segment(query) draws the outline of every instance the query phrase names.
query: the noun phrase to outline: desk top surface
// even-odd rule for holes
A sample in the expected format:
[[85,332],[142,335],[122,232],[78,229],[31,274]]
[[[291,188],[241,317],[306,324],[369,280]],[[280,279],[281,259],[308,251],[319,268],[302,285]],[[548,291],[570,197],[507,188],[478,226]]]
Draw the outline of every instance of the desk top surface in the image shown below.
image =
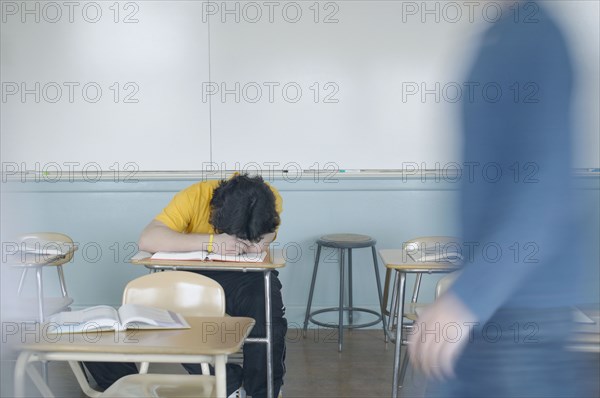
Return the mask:
[[10,337],[21,340],[16,345],[22,348],[40,352],[64,352],[134,354],[197,355],[214,355],[235,353],[239,350],[255,323],[252,318],[242,317],[185,317],[192,328],[186,329],[139,330],[113,331],[90,331],[86,333],[74,333],[52,334],[48,332],[50,328],[43,324],[36,324],[37,332],[31,324],[19,337],[18,333]]
[[440,261],[429,261],[425,262],[419,261],[415,261],[406,250],[398,249],[381,249],[379,253],[385,265],[388,269],[393,269],[408,272],[447,272],[461,268],[460,264],[455,264],[450,262]]
[[254,270],[261,271],[267,269],[272,269],[283,268],[285,265],[285,260],[281,252],[273,252],[273,260],[270,252],[263,262],[235,262],[213,261],[189,260],[156,260],[150,258],[152,253],[141,251],[131,258],[130,263],[137,265],[143,265],[149,268],[170,268],[187,269],[210,270],[229,270],[233,271],[240,270]]

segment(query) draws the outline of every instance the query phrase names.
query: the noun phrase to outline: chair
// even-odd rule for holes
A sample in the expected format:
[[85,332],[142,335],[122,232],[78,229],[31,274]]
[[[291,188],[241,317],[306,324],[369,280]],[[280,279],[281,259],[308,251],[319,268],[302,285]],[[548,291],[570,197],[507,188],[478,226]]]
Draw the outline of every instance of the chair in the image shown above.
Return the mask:
[[[126,285],[123,295],[123,304],[140,304],[170,310],[185,316],[225,316],[225,295],[221,286],[213,280],[200,274],[183,271],[170,271],[147,274],[132,281]],[[216,394],[214,376],[208,376],[209,372],[208,364],[202,364],[202,371],[204,375],[173,375],[147,374],[149,363],[142,363],[140,367],[140,374],[126,376],[120,379],[104,392],[102,396],[113,397],[208,397]],[[84,393],[91,397],[96,397],[102,394],[88,386],[84,375],[77,363],[69,363],[81,385],[86,386]]]
[[108,389],[103,393],[108,397],[114,398],[137,397],[160,398],[212,398],[216,396],[216,392],[214,387],[213,376],[197,375],[136,374],[123,377],[116,382]]
[[[376,250],[375,248],[376,240],[367,235],[349,234],[332,234],[323,236],[317,240],[317,251],[303,327],[303,335],[306,336],[309,321],[320,326],[334,328],[338,328],[338,351],[341,352],[343,345],[343,332],[344,328],[352,329],[366,327],[374,325],[382,321],[385,337],[386,325],[385,316],[381,313],[370,309],[364,308],[354,307],[353,303],[352,262],[352,249],[365,248],[371,248],[373,259],[374,272],[378,293],[378,298],[380,311],[383,307],[381,288]],[[340,254],[339,264],[340,268],[339,301],[338,307],[330,307],[311,312],[312,303],[321,250],[322,247],[328,247],[338,249]],[[338,313],[338,324],[331,324],[318,321],[313,318],[315,315],[333,311]],[[376,316],[375,320],[356,325],[353,318],[354,312],[359,312],[371,314]],[[345,271],[346,265],[344,260],[346,249],[348,254],[348,260],[347,264],[348,274],[348,306],[344,306],[344,293],[346,289],[345,283]],[[348,313],[349,324],[344,326],[344,312]]]
[[[460,250],[459,242],[458,238],[451,236],[426,236],[411,239],[407,241],[402,245],[402,249],[407,257],[419,262],[425,257],[420,257],[425,251],[429,252],[433,252],[434,256],[433,262],[443,262],[445,256],[450,251],[454,253],[455,249]],[[425,305],[416,302],[418,301],[423,273],[417,273],[415,279],[415,283],[413,287],[413,294],[410,303],[404,308],[404,317],[412,321],[417,320],[417,310]],[[384,307],[382,310],[385,315],[390,315],[391,312],[387,307],[391,282],[392,269],[386,268],[383,293],[383,301]],[[388,326],[390,329],[394,327],[397,321],[391,317]],[[392,307],[395,303],[394,302],[397,298],[392,297]]]
[[124,289],[122,304],[138,304],[161,308],[180,313],[184,316],[225,316],[225,295],[221,286],[212,279],[196,273],[183,271],[170,271],[153,273],[140,277],[128,283]]
[[[21,256],[21,260],[12,262],[11,266],[22,269],[17,291],[21,297],[26,276],[30,268],[36,271],[37,299],[37,320],[42,323],[48,315],[68,309],[73,300],[68,294],[62,266],[72,260],[76,246],[71,238],[65,234],[54,232],[28,233],[19,237],[19,249],[26,254]],[[43,276],[42,272],[45,267],[56,267],[62,298],[49,298],[44,296]],[[28,312],[26,308],[19,308],[19,317],[29,317]]]
[[[427,236],[415,238],[404,242],[402,249],[408,259],[415,262],[421,262],[425,264],[429,262],[437,263],[444,262],[446,257],[452,257],[456,254],[460,255],[460,247],[458,238],[450,236]],[[423,273],[427,273],[427,269],[420,272],[416,272],[416,275],[411,302],[404,306],[403,317],[409,320],[409,324],[403,326],[402,337],[411,330],[412,324],[418,319],[418,312],[424,309],[427,305],[418,302]],[[389,319],[388,326],[390,333],[397,325],[397,320],[394,315],[390,315],[396,313],[399,298],[392,294],[391,303],[391,309],[387,310],[387,305],[391,280],[391,270],[389,267],[386,271],[383,299],[383,312],[389,315]],[[455,272],[440,279],[436,286],[435,299],[443,292],[456,277]],[[402,361],[399,378],[400,386],[402,386],[406,371],[408,362],[408,356],[406,352]],[[404,336],[400,344],[405,345],[406,342]],[[425,255],[427,255],[427,259],[425,262]]]
[[[452,284],[456,279],[459,276],[460,272],[456,271],[443,277],[437,282],[435,292],[435,299],[441,296]],[[401,385],[403,384],[409,360],[408,349],[405,353],[401,367],[400,380]],[[415,306],[413,307],[414,313],[414,320],[411,312],[409,319],[416,321],[418,317],[418,315],[427,307],[426,303],[421,305]]]
[[[122,301],[123,304],[140,304],[170,310],[185,316],[225,316],[225,295],[221,286],[215,281],[202,275],[190,272],[180,271],[153,273],[138,278],[128,283],[125,288]],[[143,363],[139,373],[147,373],[149,363]],[[209,374],[208,365],[203,364],[202,370],[204,374]]]
[[[450,236],[428,236],[424,237],[416,237],[403,243],[403,251],[405,251],[407,256],[413,256],[421,252],[421,249],[431,249],[438,251],[439,256],[435,261],[441,261],[444,253],[440,253],[445,248],[449,247],[453,248],[457,246],[459,241],[458,238]],[[422,273],[417,273],[413,289],[413,293],[410,304],[405,307],[404,317],[412,321],[416,320],[417,316],[416,312],[418,308],[424,305],[417,303],[419,295],[422,278]],[[383,299],[384,307],[383,311],[385,315],[390,315],[390,311],[387,306],[391,281],[391,269],[387,267],[384,282],[384,286]],[[391,328],[395,325],[395,319],[391,319],[388,326]]]

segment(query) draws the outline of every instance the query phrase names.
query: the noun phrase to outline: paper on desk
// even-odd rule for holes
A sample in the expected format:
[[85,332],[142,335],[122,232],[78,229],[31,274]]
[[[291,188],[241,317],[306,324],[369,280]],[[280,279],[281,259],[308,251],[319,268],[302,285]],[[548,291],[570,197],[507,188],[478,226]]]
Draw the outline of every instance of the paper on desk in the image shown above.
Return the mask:
[[191,252],[158,252],[152,255],[151,259],[162,260],[168,260],[181,261],[190,260],[209,261],[242,262],[261,262],[265,259],[267,252],[255,253],[248,253],[237,255],[225,255],[213,253],[209,253],[205,251],[193,251]]

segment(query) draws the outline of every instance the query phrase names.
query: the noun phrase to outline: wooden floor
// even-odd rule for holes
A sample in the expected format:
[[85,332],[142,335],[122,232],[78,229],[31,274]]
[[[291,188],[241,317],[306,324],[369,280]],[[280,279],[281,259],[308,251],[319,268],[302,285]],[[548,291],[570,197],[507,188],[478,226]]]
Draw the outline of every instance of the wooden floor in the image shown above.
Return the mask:
[[[394,345],[384,343],[382,330],[356,330],[346,332],[343,353],[338,353],[337,331],[328,329],[310,330],[306,338],[302,337],[301,331],[292,328],[287,335],[287,356],[286,361],[287,371],[283,393],[284,398],[297,397],[359,397],[363,398],[374,397],[391,397],[392,366]],[[84,397],[68,365],[62,362],[49,363],[50,386],[56,397],[67,398],[75,398]],[[400,393],[400,397],[424,397],[425,383],[422,377],[409,371],[403,388]],[[2,364],[1,397],[12,397],[11,380],[15,361],[3,360]],[[184,369],[176,365],[158,365],[150,370],[164,372],[181,373]],[[598,354],[590,356],[591,376],[597,380],[598,370]],[[40,396],[32,385],[27,385],[28,396]],[[595,381],[595,391],[600,392]]]
[[[285,397],[390,397],[392,388],[392,368],[394,352],[394,344],[385,344],[382,330],[357,330],[345,332],[343,351],[339,354],[336,329],[311,329],[304,340],[300,331],[293,330],[288,333],[286,366],[287,374],[283,391]],[[407,378],[407,387],[411,387],[411,395],[423,396],[424,383],[414,383],[420,379],[409,374]]]

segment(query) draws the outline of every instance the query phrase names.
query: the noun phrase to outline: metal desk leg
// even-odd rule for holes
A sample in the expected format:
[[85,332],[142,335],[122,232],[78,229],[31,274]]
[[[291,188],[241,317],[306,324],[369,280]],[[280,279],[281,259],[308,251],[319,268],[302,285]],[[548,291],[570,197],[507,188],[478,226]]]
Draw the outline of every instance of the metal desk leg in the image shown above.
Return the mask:
[[391,292],[391,298],[389,315],[388,320],[388,336],[391,342],[395,343],[395,338],[396,337],[392,336],[394,326],[396,322],[395,318],[397,311],[398,300],[397,295],[399,288],[398,289],[399,283],[398,272],[394,270],[393,282],[393,286]]
[[320,257],[321,245],[317,244],[317,250],[316,254],[315,261],[309,294],[308,302],[306,310],[303,328],[303,337],[306,337],[308,325],[312,303],[316,278]]
[[267,398],[273,398],[274,394],[273,375],[273,360],[272,321],[271,298],[271,282],[270,280],[271,270],[267,268],[264,273],[265,301],[266,338],[267,372]]
[[406,277],[405,272],[397,271],[399,275],[398,294],[397,296],[398,300],[397,311],[395,315],[397,318],[397,323],[394,359],[393,373],[392,394],[392,398],[397,398],[399,385],[399,374],[400,360],[402,341],[403,316],[404,310],[405,289]]
[[374,267],[379,300],[380,304],[380,311],[384,334],[384,340],[387,344],[388,338],[386,321],[385,310],[386,305],[382,298],[382,291],[380,278],[378,264],[377,259],[377,255],[374,245],[372,251]]

